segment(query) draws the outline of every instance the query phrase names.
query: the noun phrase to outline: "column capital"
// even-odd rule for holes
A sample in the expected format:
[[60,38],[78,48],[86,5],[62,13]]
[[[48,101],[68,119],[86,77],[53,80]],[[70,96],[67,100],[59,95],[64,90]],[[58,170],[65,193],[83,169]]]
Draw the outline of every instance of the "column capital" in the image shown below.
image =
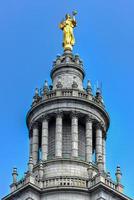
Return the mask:
[[101,121],[99,122],[97,122],[96,125],[96,129],[101,129],[104,133],[106,130],[105,124]]
[[44,120],[48,120],[48,122],[50,118],[49,114],[45,114],[41,116],[41,120],[43,123]]
[[85,120],[86,118],[86,122],[94,122],[94,118],[93,115],[86,115]]
[[58,117],[62,118],[63,116],[63,111],[58,111],[54,114],[56,114],[56,117]]
[[39,128],[39,122],[35,121],[34,124],[33,122],[31,128],[34,129],[35,128]]
[[101,123],[99,122],[97,122],[95,127],[97,128],[95,129],[102,129]]
[[72,111],[70,114],[71,118],[76,117],[78,118],[79,116],[79,112],[75,111]]

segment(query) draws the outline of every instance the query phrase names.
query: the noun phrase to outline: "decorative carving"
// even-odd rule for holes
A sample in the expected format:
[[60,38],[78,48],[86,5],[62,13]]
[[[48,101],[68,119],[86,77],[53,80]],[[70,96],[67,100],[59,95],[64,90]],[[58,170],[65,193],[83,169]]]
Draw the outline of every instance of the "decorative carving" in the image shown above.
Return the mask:
[[41,116],[41,122],[45,121],[43,120],[48,120],[49,122],[50,116],[49,114],[45,114]]
[[43,90],[44,94],[46,94],[49,90],[48,83],[45,79],[45,82]]
[[100,104],[104,106],[104,103],[101,90],[100,88],[97,88],[96,92],[95,101]]
[[74,111],[73,110],[70,114],[71,119],[72,118],[74,117],[78,118],[80,114],[80,112]]
[[43,176],[43,164],[42,160],[40,160],[39,165],[39,179],[42,180]]
[[67,63],[71,62],[71,58],[68,56],[65,57],[65,62]]
[[28,169],[30,174],[33,172],[33,168],[34,164],[33,165],[33,160],[32,156],[30,156],[28,165]]
[[104,165],[102,157],[102,155],[99,155],[97,160],[99,160],[97,162],[99,173],[102,173],[104,170]]
[[80,63],[80,59],[78,54],[76,54],[74,59],[75,63],[79,65]]
[[58,80],[56,87],[58,88],[62,88],[63,86],[61,82],[61,75],[60,77],[59,75]]
[[107,172],[107,178],[110,179],[111,179],[111,177],[110,172]]
[[88,81],[87,85],[87,89],[86,89],[88,94],[91,94],[92,93],[92,89],[91,84],[89,79]]
[[35,121],[32,125],[32,129],[37,128],[39,128],[39,122]]
[[105,124],[101,121],[99,122],[97,122],[96,125],[96,129],[100,129],[104,132],[106,132],[106,128]]
[[74,81],[73,80],[72,88],[75,88],[73,89],[78,88],[78,84]]
[[59,65],[61,62],[61,57],[58,53],[56,61],[56,65]]
[[32,106],[36,105],[39,101],[40,103],[41,97],[39,95],[39,89],[37,87],[35,90],[35,94],[33,98]]
[[120,168],[120,166],[117,166],[116,173],[115,172],[117,184],[120,184],[122,175]]
[[59,80],[56,86],[58,89],[61,89],[63,86]]
[[89,122],[94,122],[95,119],[94,119],[93,115],[89,114],[90,115],[86,115],[86,121]]
[[17,168],[13,168],[13,174],[12,172],[13,182],[14,184],[17,183],[17,179],[18,173],[17,172]]
[[78,88],[78,85],[76,81],[76,77],[74,75],[73,79],[74,78],[72,86],[72,88]]
[[56,113],[56,117],[58,117],[62,118],[63,116],[63,111],[57,111]]

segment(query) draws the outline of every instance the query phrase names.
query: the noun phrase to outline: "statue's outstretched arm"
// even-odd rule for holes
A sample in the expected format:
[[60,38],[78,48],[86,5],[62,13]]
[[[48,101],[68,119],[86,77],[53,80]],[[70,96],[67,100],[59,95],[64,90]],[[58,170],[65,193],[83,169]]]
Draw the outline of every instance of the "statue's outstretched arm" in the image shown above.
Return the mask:
[[73,28],[74,27],[76,27],[77,23],[75,19],[72,19]]
[[59,25],[59,28],[63,30],[63,29],[65,25],[64,21],[63,23],[62,21]]

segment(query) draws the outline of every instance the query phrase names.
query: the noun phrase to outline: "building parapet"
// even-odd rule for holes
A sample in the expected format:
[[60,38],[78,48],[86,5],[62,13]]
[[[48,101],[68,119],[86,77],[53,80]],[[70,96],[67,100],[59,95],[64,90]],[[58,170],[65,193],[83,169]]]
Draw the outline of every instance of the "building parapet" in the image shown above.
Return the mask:
[[16,183],[10,184],[11,192],[13,192],[19,189],[29,183],[30,183],[41,189],[57,188],[64,187],[68,188],[73,187],[80,189],[89,189],[96,185],[100,183],[102,183],[110,188],[111,188],[121,193],[123,192],[123,186],[120,184],[119,184],[108,178],[106,178],[106,174],[103,175],[99,174],[95,175],[92,179],[83,179],[85,178],[62,176],[59,177],[43,178],[41,181],[39,177],[28,173],[25,177]]
[[99,174],[101,175],[96,174],[98,175],[94,176],[91,180],[89,180],[88,184],[88,188],[89,188],[101,182],[113,189],[118,191],[122,193],[123,192],[123,188],[125,188],[120,184],[119,184],[108,178],[104,175]]
[[103,102],[92,95],[93,94],[87,93],[86,89],[85,91],[81,91],[77,89],[56,89],[58,90],[53,90],[49,91],[41,96],[40,96],[35,97],[34,95],[32,106],[33,107],[37,105],[41,102],[43,101],[52,99],[58,97],[74,97],[87,100],[92,101],[98,105],[104,108],[104,106]]

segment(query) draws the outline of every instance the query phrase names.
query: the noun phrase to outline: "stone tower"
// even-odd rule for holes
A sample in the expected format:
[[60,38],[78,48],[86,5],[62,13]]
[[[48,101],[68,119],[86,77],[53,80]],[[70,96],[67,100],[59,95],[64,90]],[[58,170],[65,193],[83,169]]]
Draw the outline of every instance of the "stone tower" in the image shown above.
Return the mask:
[[62,55],[58,55],[53,63],[51,73],[52,85],[49,87],[46,80],[44,86],[40,93],[36,88],[32,105],[27,114],[26,120],[29,133],[29,147],[30,151],[29,155],[28,170],[24,175],[23,179],[19,180],[17,178],[18,173],[16,168],[13,169],[13,182],[10,186],[11,190],[10,194],[3,198],[3,200],[131,200],[123,194],[123,187],[120,182],[121,180],[121,173],[119,165],[116,171],[116,181],[113,181],[110,176],[110,173],[106,171],[105,147],[106,137],[110,122],[109,116],[104,105],[102,96],[99,88],[97,88],[96,94],[93,95],[90,81],[88,81],[86,90],[83,86],[83,80],[85,75],[83,63],[78,55],[74,55],[71,50],[66,49]]

